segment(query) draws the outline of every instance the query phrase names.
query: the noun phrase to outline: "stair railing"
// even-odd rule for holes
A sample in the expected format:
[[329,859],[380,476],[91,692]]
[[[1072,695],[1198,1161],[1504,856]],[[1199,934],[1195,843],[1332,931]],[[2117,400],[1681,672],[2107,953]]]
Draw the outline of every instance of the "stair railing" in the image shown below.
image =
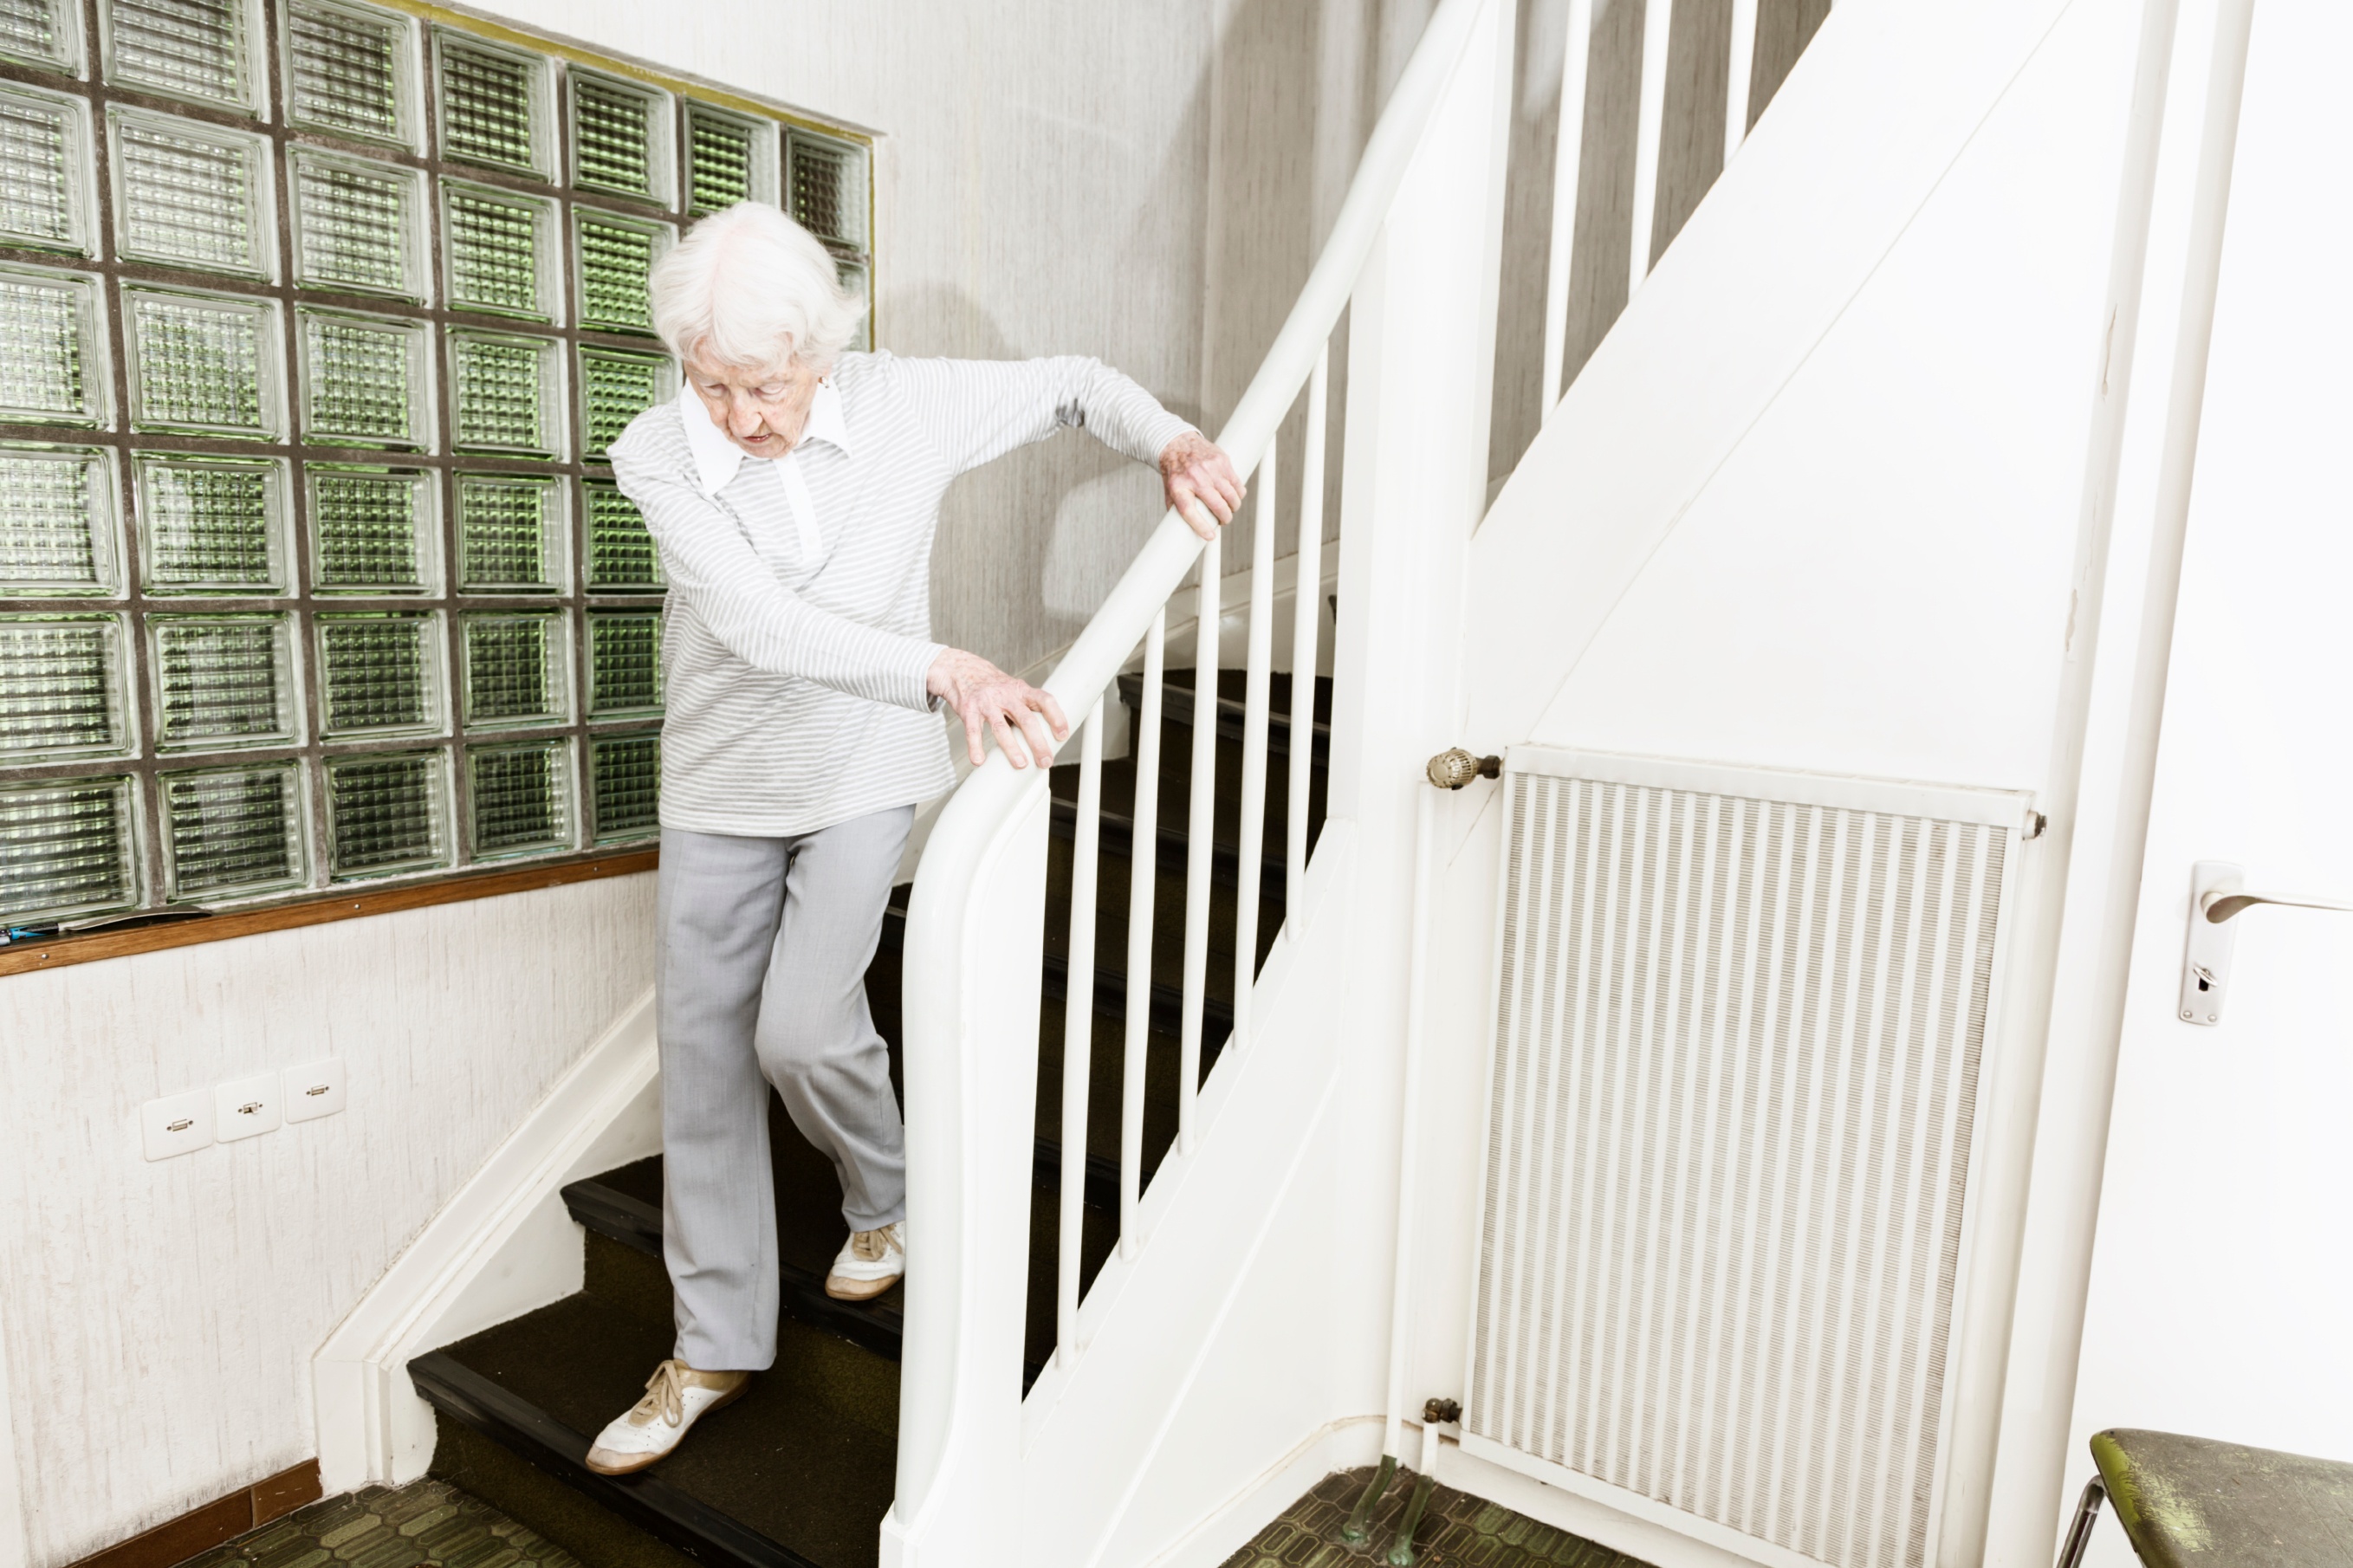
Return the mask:
[[[1050,806],[1047,770],[1010,768],[994,752],[946,805],[929,839],[911,901],[904,949],[910,1244],[896,1500],[883,1531],[885,1563],[1011,1562],[1012,1542],[983,1547],[1016,1505],[1043,926]],[[1425,260],[1415,278],[1385,277],[1384,289],[1482,289],[1490,334],[1500,227],[1503,100],[1510,80],[1513,11],[1500,0],[1441,0],[1377,123],[1322,253],[1250,386],[1217,438],[1255,491],[1242,721],[1231,1036],[1219,1067],[1244,1055],[1251,1039],[1275,623],[1276,432],[1304,393],[1306,405],[1293,635],[1284,878],[1294,919],[1307,872],[1331,335],[1359,291],[1392,220],[1425,221],[1400,205],[1408,175],[1476,183],[1493,178],[1494,234],[1467,236],[1450,277]],[[1079,757],[1063,1058],[1057,1360],[1080,1352],[1081,1237],[1085,1177],[1104,710],[1121,669],[1140,657],[1118,1184],[1121,1258],[1138,1251],[1163,702],[1171,599],[1198,567],[1176,1140],[1162,1176],[1200,1147],[1199,1072],[1208,1002],[1223,565],[1221,541],[1203,542],[1171,510],[1044,685],[1079,721],[1069,742]],[[1387,353],[1352,348],[1348,413],[1398,406],[1380,378],[1406,376],[1413,356],[1393,340]],[[1483,487],[1483,412],[1477,474],[1462,476],[1472,494]],[[1346,699],[1345,669],[1335,681],[1335,725]],[[1431,146],[1441,121],[1455,140]]]

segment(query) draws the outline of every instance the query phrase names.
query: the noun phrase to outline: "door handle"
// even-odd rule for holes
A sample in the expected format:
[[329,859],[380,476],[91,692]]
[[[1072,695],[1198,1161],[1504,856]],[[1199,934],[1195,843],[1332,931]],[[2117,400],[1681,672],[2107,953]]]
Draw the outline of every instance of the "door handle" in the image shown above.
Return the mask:
[[2259,904],[2353,913],[2353,900],[2328,900],[2298,894],[2248,891],[2243,889],[2243,868],[2232,863],[2202,860],[2192,867],[2192,916],[2187,939],[2179,1013],[2183,1021],[2204,1026],[2218,1024],[2228,987],[2235,936],[2234,917]]

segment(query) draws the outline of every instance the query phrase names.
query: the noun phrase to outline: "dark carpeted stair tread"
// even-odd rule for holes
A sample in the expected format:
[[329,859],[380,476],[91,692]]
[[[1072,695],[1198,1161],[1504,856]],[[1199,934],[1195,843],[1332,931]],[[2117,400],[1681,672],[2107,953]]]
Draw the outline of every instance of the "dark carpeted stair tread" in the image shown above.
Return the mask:
[[[864,1568],[877,1560],[877,1523],[891,1503],[895,1465],[898,1373],[895,1363],[787,1318],[779,1323],[777,1363],[755,1376],[746,1395],[700,1423],[692,1439],[648,1474],[663,1486],[824,1568]],[[584,1292],[459,1342],[438,1353],[586,1442],[641,1395],[644,1380],[671,1349],[671,1330]],[[574,1484],[597,1485],[585,1471]]]

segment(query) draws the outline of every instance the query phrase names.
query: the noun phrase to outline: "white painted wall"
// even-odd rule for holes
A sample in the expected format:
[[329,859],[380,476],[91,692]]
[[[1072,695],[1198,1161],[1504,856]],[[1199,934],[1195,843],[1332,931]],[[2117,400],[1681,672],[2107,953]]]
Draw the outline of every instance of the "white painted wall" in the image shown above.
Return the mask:
[[[313,1456],[310,1355],[365,1290],[600,1032],[649,985],[653,877],[642,875],[161,952],[0,980],[0,1098],[17,1120],[0,1153],[0,1277],[5,1279],[5,1383],[27,1561],[40,1568],[70,1561]],[[164,1162],[143,1162],[135,1117],[143,1100],[331,1055],[349,1066],[349,1108],[342,1114]]]

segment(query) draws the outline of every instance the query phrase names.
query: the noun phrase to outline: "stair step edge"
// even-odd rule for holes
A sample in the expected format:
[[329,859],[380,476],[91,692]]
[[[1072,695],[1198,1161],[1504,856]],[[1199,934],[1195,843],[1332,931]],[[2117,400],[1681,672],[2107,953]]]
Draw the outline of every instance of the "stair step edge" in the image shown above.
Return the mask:
[[592,1440],[442,1351],[433,1351],[411,1360],[406,1366],[416,1391],[432,1406],[529,1461],[635,1527],[709,1563],[737,1568],[823,1568],[802,1554],[647,1473],[624,1478],[598,1476],[584,1465]]

